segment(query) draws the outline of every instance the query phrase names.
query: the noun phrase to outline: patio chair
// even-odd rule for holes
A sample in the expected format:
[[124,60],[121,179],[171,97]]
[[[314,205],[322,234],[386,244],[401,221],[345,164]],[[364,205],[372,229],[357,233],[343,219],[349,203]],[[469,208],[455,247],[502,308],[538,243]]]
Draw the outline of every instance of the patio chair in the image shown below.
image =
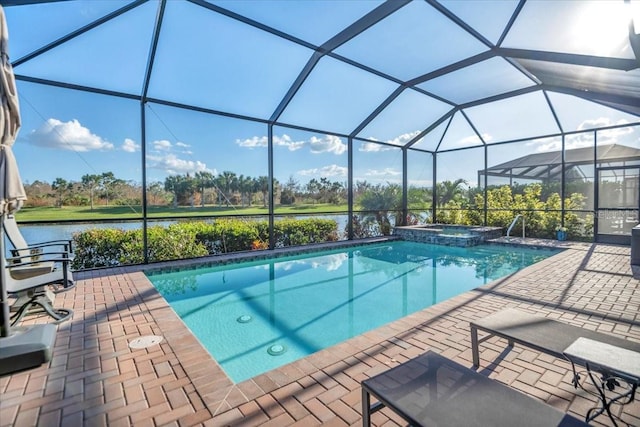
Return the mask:
[[[8,295],[16,296],[16,300],[9,310],[16,313],[11,316],[11,326],[15,325],[19,321],[28,313],[43,312],[55,319],[55,323],[59,323],[72,317],[73,311],[68,309],[57,309],[53,307],[54,297],[46,286],[65,283],[69,283],[68,272],[70,259],[58,256],[54,257],[50,253],[44,255],[42,260],[30,260],[31,256],[7,258],[4,271],[0,272],[1,278],[5,284]],[[61,264],[61,268],[52,268],[51,265]]]
[[[370,415],[386,406],[415,426],[514,427],[565,426],[588,426],[584,422],[545,403],[499,382],[490,379],[472,370],[436,353],[430,351],[362,382],[362,405],[363,427],[370,427]],[[372,394],[379,402],[371,407],[370,400]]]
[[[55,240],[28,244],[21,233],[14,215],[5,215],[3,223],[3,228],[7,237],[13,248],[11,251],[13,264],[20,264],[12,267],[12,273],[14,277],[20,278],[39,274],[48,269],[52,272],[61,268],[62,260],[71,260],[73,256],[72,240]],[[59,272],[60,280],[56,280],[49,284],[54,287],[54,292],[62,292],[70,289],[74,287],[73,275],[70,268],[70,262],[67,261],[63,263],[66,269],[66,273]],[[58,255],[59,259],[45,260],[44,257],[50,259]]]

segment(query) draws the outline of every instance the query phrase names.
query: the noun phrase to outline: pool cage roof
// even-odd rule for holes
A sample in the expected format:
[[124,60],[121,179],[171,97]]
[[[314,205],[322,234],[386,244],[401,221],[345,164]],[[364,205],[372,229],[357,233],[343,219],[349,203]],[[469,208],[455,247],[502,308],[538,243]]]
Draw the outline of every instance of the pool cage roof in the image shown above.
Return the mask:
[[[461,0],[317,1],[133,0],[91,1],[3,0],[11,36],[11,58],[18,82],[29,82],[85,91],[223,115],[432,152],[569,133],[585,129],[568,119],[575,103],[613,111],[617,124],[640,122],[640,17],[638,1],[465,1]],[[476,137],[463,143],[454,139],[461,127]],[[529,155],[523,173],[537,176]],[[493,168],[489,173],[514,168],[502,165]],[[511,131],[500,132],[503,123],[509,123]]]
[[554,181],[560,181],[562,177],[563,165],[567,178],[580,179],[590,176],[582,170],[580,166],[597,164],[601,167],[614,166],[625,166],[629,164],[636,164],[640,159],[640,149],[617,144],[605,145],[597,151],[597,162],[593,148],[587,147],[564,150],[564,159],[562,150],[526,155],[479,171],[479,183],[483,175],[487,176],[508,178],[512,180],[532,180],[545,182]]

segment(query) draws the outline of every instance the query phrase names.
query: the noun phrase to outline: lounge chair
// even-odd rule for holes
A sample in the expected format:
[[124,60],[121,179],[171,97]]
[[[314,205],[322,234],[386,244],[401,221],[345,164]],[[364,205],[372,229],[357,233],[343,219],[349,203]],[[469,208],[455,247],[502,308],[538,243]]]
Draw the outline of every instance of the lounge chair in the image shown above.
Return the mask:
[[[498,336],[508,340],[508,345],[512,346],[516,343],[559,358],[565,358],[563,351],[581,337],[601,342],[640,353],[640,343],[621,338],[608,334],[587,329],[572,325],[552,319],[509,308],[480,319],[470,322],[473,365],[478,368],[480,362],[479,353],[479,344],[493,336]],[[478,337],[478,330],[486,332],[489,334],[480,339]]]
[[[369,427],[371,413],[387,406],[414,426],[437,426],[494,427],[587,426],[584,422],[538,400],[480,374],[433,352],[428,352],[424,354],[362,382],[362,404],[363,426]],[[372,407],[370,403],[371,394],[377,399],[378,403]]]

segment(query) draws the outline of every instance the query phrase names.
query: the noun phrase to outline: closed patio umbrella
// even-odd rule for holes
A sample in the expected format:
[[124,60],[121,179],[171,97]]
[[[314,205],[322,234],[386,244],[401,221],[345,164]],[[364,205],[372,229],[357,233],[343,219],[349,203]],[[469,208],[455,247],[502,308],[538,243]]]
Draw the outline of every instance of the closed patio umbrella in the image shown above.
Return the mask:
[[[8,41],[8,30],[4,13],[4,9],[0,5],[0,103],[0,232],[0,246],[1,252],[0,263],[5,264],[4,236],[1,232],[5,215],[17,211],[25,200],[26,196],[12,148],[21,124],[18,99],[12,66],[9,60]],[[5,337],[9,335],[9,311],[6,286],[4,280],[0,283],[1,299],[2,332],[0,336]],[[3,274],[6,266],[1,265]]]
[[10,330],[10,322],[8,294],[5,280],[6,274],[3,222],[7,214],[17,211],[27,199],[12,149],[21,123],[15,79],[8,53],[8,31],[4,11],[0,5],[0,160],[0,363],[3,373],[25,369],[40,365],[50,359],[56,331],[55,326],[50,324],[33,326],[28,328],[17,328],[13,331]]

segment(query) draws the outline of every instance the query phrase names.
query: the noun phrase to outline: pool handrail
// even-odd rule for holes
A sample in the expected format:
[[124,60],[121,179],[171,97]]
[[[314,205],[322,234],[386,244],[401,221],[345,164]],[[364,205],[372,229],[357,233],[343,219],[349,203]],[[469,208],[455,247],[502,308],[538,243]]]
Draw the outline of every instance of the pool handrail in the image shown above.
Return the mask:
[[514,219],[509,227],[507,231],[506,237],[510,237],[510,233],[519,218],[522,218],[522,238],[525,238],[525,218],[522,214],[518,214]]

